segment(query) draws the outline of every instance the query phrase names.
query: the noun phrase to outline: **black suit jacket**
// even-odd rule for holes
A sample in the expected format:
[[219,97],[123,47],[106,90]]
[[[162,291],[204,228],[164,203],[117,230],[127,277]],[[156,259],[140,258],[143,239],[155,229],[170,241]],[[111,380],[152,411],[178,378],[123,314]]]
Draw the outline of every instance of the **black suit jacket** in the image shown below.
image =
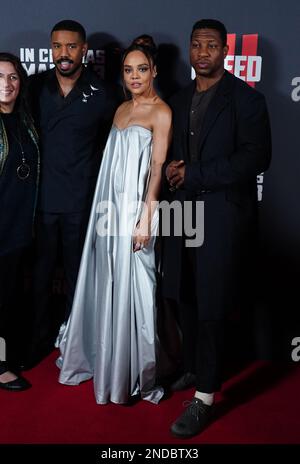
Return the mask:
[[117,101],[111,90],[92,70],[87,67],[83,71],[75,86],[65,99],[61,96],[58,89],[58,84],[54,69],[30,77],[30,92],[34,117],[40,134],[41,148],[41,177],[38,209],[45,212],[56,213],[73,213],[88,210],[91,202],[99,169],[103,149],[110,126]]
[[[221,319],[236,300],[236,291],[239,284],[240,264],[244,262],[253,236],[256,219],[257,201],[256,176],[268,168],[271,156],[271,141],[269,119],[264,96],[239,79],[225,71],[206,112],[199,141],[197,162],[190,164],[189,159],[188,146],[189,114],[192,98],[195,88],[195,82],[175,95],[170,102],[173,113],[173,138],[168,161],[184,159],[186,165],[184,187],[169,195],[168,201],[178,200],[182,203],[187,200],[200,200],[204,202],[204,243],[195,249],[197,263],[196,288],[201,319]],[[182,279],[182,248],[186,243],[184,237],[176,237],[171,232],[171,237],[164,237],[163,258],[163,291],[165,296],[180,300]]]

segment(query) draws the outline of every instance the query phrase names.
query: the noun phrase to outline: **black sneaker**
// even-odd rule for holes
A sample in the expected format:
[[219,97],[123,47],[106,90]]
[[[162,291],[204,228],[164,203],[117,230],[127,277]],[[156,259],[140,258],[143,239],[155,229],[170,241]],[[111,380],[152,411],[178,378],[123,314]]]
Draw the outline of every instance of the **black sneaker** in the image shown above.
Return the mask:
[[175,436],[181,438],[188,438],[198,434],[207,426],[211,418],[212,406],[205,405],[202,400],[194,397],[191,401],[186,401],[183,403],[186,409],[183,413],[172,425],[170,429],[171,433]]

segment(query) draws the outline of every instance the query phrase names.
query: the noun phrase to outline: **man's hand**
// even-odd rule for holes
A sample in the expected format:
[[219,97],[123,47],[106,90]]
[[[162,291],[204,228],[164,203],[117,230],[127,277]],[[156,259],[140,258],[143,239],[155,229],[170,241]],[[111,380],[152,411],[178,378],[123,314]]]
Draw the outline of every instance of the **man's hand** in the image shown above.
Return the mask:
[[166,176],[168,181],[171,188],[172,189],[176,189],[180,187],[183,184],[185,175],[185,167],[184,162],[185,161],[182,160],[178,161],[173,161],[167,166],[166,171]]

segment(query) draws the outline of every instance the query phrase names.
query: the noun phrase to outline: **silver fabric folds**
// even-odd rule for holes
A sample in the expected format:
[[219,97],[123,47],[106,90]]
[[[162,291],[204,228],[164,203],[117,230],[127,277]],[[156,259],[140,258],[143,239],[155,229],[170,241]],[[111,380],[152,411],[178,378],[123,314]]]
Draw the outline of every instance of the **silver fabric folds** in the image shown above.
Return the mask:
[[143,399],[158,403],[163,395],[163,388],[155,386],[157,341],[156,332],[156,317],[155,294],[156,289],[154,245],[158,224],[158,211],[155,212],[152,223],[152,236],[149,246],[133,254],[132,233],[139,219],[149,177],[152,148],[152,134],[150,130],[138,125],[133,125],[121,130],[113,125],[106,145],[95,192],[77,283],[71,315],[60,343],[61,357],[56,361],[61,370],[58,382],[74,386],[93,377],[96,401],[101,405],[110,401],[117,403],[126,403],[131,395],[140,394]]

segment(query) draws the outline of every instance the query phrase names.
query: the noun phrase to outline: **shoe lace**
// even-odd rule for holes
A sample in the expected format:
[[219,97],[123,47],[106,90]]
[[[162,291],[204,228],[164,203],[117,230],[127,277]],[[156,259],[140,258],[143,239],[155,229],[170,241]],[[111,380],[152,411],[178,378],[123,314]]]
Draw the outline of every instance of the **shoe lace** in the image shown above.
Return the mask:
[[199,412],[204,413],[205,411],[205,406],[203,402],[201,401],[194,400],[190,401],[189,400],[185,400],[183,403],[183,405],[186,409],[185,414],[190,415],[194,417],[198,420],[199,420]]

